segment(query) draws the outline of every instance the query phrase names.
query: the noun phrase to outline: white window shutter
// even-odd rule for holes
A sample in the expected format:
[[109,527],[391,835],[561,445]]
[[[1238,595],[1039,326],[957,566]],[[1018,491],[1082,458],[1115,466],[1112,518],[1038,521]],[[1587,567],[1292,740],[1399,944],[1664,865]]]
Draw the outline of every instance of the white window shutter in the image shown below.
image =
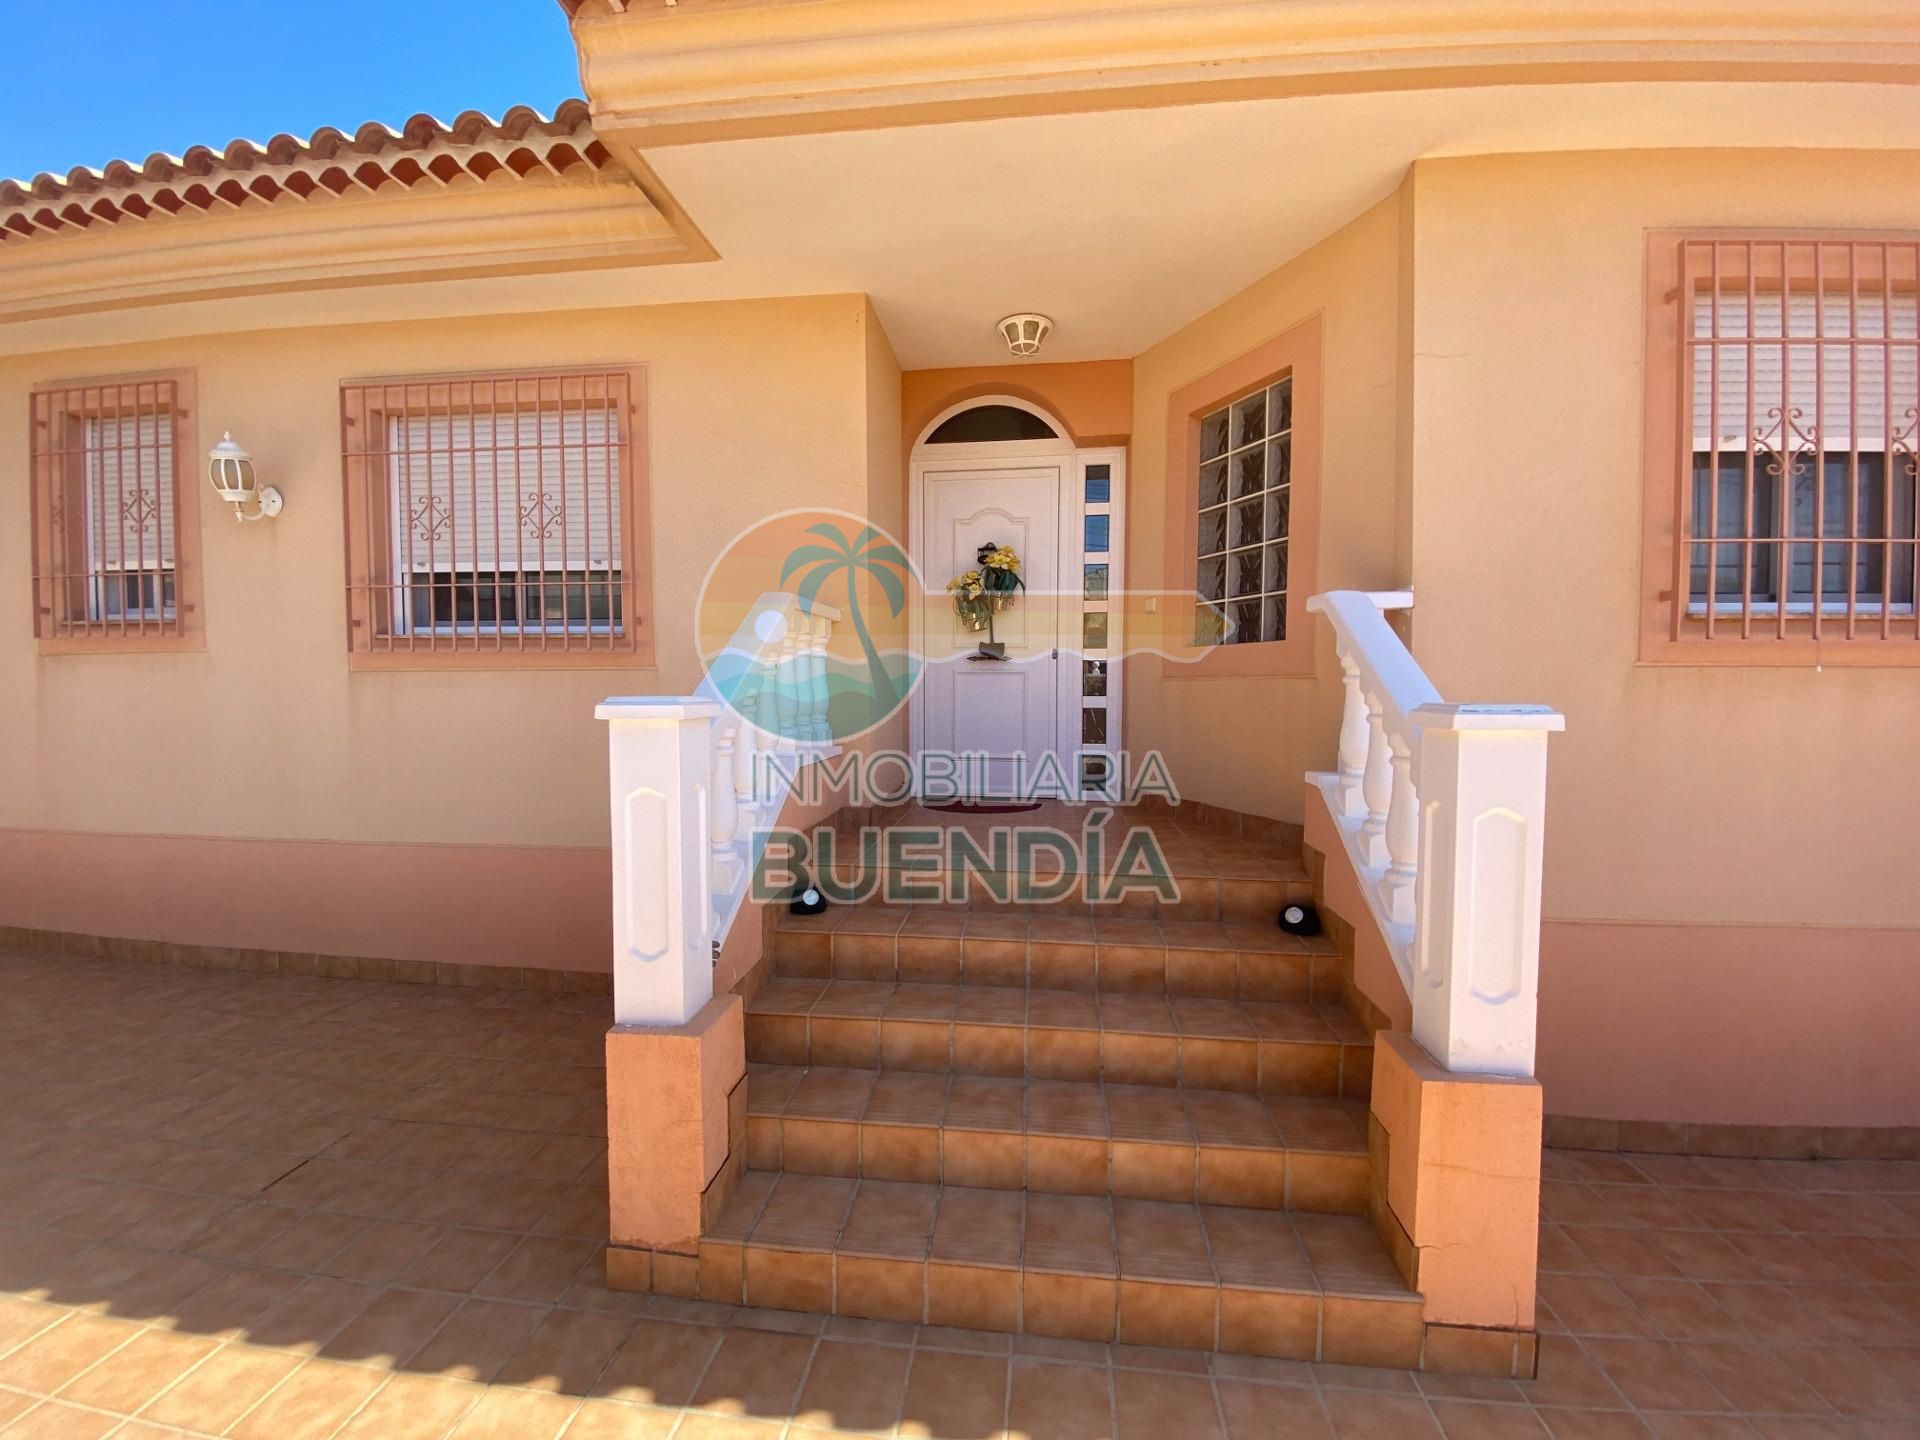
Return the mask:
[[165,571],[175,568],[172,420],[167,414],[87,419],[85,423],[85,458],[86,542],[90,571]]
[[403,571],[620,571],[618,436],[607,406],[584,409],[525,411],[492,416],[394,417],[389,420],[395,569]]
[[[1789,295],[1784,335],[1779,292],[1755,294],[1750,331],[1747,293],[1738,290],[1718,297],[1718,344],[1695,346],[1691,403],[1694,450],[1706,452],[1717,435],[1719,450],[1743,451],[1757,438],[1769,447],[1807,448],[1811,434],[1825,450],[1878,452],[1888,447],[1890,401],[1893,439],[1910,434],[1920,396],[1920,340],[1913,294],[1895,294],[1888,305],[1879,293],[1861,293],[1857,312],[1849,293],[1828,293],[1818,307],[1810,291]],[[1715,335],[1714,296],[1710,290],[1695,296],[1693,338],[1708,341]],[[1748,417],[1749,347],[1752,353],[1752,419]],[[1781,436],[1784,418],[1800,433]],[[1890,319],[1892,344],[1849,342],[1885,340]]]

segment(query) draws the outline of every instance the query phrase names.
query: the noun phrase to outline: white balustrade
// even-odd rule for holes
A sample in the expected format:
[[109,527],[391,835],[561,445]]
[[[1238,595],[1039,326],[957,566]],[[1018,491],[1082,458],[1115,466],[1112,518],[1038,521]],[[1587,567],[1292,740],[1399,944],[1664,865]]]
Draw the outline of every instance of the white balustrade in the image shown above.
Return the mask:
[[816,612],[808,616],[809,648],[809,689],[811,705],[812,732],[809,738],[818,743],[830,742],[828,666],[827,649],[831,631],[831,622],[824,616]]
[[798,764],[835,754],[826,720],[826,649],[837,610],[772,592],[759,598],[693,697],[609,697],[594,713],[609,725],[609,777],[613,848],[614,1011],[617,1023],[663,1026],[685,1025],[713,996],[713,961],[746,900],[758,838],[777,821]]
[[1447,704],[1384,618],[1384,610],[1412,607],[1412,593],[1337,591],[1313,596],[1307,608],[1326,616],[1334,630],[1345,695],[1336,770],[1307,776],[1323,792],[1366,900],[1412,1003],[1414,1038],[1446,1068],[1460,1072],[1530,1076],[1534,1068],[1548,733],[1564,729],[1564,717],[1542,705]]

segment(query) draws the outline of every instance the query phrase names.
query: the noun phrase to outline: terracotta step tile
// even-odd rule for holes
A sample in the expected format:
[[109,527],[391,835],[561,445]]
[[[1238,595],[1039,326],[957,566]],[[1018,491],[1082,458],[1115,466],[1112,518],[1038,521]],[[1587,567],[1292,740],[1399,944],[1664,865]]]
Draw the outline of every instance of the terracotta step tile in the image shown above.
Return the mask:
[[878,1073],[867,1070],[843,1070],[817,1067],[807,1071],[792,1092],[783,1113],[790,1118],[796,1117],[826,1120],[858,1120],[865,1114]]
[[1117,1140],[1192,1146],[1194,1140],[1193,1129],[1182,1094],[1177,1088],[1111,1085],[1104,1086],[1109,1132]]
[[1118,1267],[1110,1202],[1101,1197],[1028,1194],[1023,1262],[1026,1269],[1117,1277]]
[[[1293,1359],[1384,1365],[1418,1364],[1422,1334],[1419,1299],[1400,1285],[1368,1222],[1358,1217],[1311,1217],[1229,1207],[871,1181],[849,1182],[785,1176],[741,1246],[719,1235],[703,1238],[698,1287],[703,1294],[831,1314],[934,1323],[1080,1341],[1222,1349]],[[800,1217],[806,1245],[793,1248]]]
[[1106,994],[1097,996],[1097,1013],[1099,1025],[1102,1031],[1170,1037],[1178,1035],[1170,1004],[1163,995]]
[[1026,1010],[1027,1023],[1032,1027],[1053,1030],[1097,1030],[1101,1028],[1100,1010],[1095,996],[1075,992],[1035,991],[1030,994]]
[[954,1018],[956,1023],[978,1025],[1017,1025],[1030,1023],[1030,995],[1025,990],[975,987],[962,987],[956,996]]
[[749,1239],[756,1245],[808,1250],[829,1250],[838,1238],[858,1186],[854,1180],[788,1173],[780,1176],[753,1226]]
[[878,1018],[896,991],[892,983],[880,983],[833,980],[826,985],[813,1004],[811,1014],[827,1016],[857,1018]]
[[946,1117],[950,1086],[959,1078],[947,1075],[884,1071],[876,1078],[862,1118],[866,1124],[938,1127]]
[[1262,1097],[1266,1109],[1287,1147],[1291,1149],[1311,1149],[1365,1155],[1367,1148],[1367,1113],[1364,1105],[1351,1101],[1316,1098],[1267,1095]]
[[1099,1086],[1084,1083],[1031,1081],[1026,1086],[1026,1118],[1028,1134],[1106,1139],[1110,1134],[1104,1097]]
[[742,1173],[728,1201],[707,1232],[709,1238],[739,1242],[744,1241],[758,1222],[768,1200],[780,1177],[768,1172],[748,1170]]
[[941,1187],[937,1185],[863,1181],[857,1191],[836,1248],[842,1254],[924,1260],[928,1254]]
[[964,1076],[955,1076],[949,1090],[945,1124],[947,1128],[1020,1134],[1023,1127],[1025,1087],[1019,1079]]
[[949,1020],[954,1016],[961,991],[958,986],[949,984],[908,984],[897,985],[884,1007],[883,1018],[887,1020]]
[[[1365,1210],[1368,1172],[1364,1105],[1355,1101],[1255,1095],[1187,1088],[896,1072],[800,1071],[756,1065],[749,1076],[748,1158],[756,1173],[782,1169],[795,1173],[1079,1194],[1357,1214]],[[854,1114],[849,1095],[866,1095],[863,1107]]]
[[1202,1206],[1199,1210],[1216,1270],[1223,1283],[1255,1289],[1285,1289],[1315,1291],[1319,1288],[1308,1254],[1289,1218],[1263,1210],[1232,1207]]
[[898,934],[911,915],[911,907],[874,903],[868,903],[850,907],[831,907],[842,910],[842,917],[833,930],[838,936],[855,935],[893,936]]
[[1344,992],[1337,956],[1324,937],[1303,941],[1266,924],[1225,924],[1215,918],[1200,921],[1062,917],[1043,914],[1035,919],[1018,909],[988,912],[936,910],[912,916],[894,933],[883,918],[850,920],[833,929],[781,929],[775,936],[775,974],[780,978],[866,982],[899,981],[1130,993],[1160,993],[1255,1000],[1337,1002]]
[[931,1258],[963,1264],[1017,1267],[1021,1259],[1027,1197],[1019,1192],[986,1191],[949,1187],[943,1188],[932,1234]]
[[993,987],[895,986],[866,982],[781,981],[768,983],[747,1007],[748,1060],[757,1064],[836,1066],[1157,1085],[1290,1095],[1365,1097],[1371,1084],[1371,1039],[1341,1008],[1149,995],[1122,995]]
[[1277,1149],[1284,1145],[1283,1135],[1267,1104],[1258,1095],[1196,1090],[1186,1092],[1187,1109],[1196,1144],[1203,1147]]
[[1079,882],[1066,895],[1043,898],[1032,893],[1066,874],[1050,854],[1037,868],[947,870],[943,865],[890,867],[884,854],[864,858],[836,856],[832,869],[837,884],[867,897],[848,904],[844,898],[817,916],[796,916],[783,909],[775,924],[797,953],[815,948],[818,942],[805,939],[853,926],[849,934],[898,934],[900,927],[887,928],[901,912],[954,909],[977,915],[1080,917],[1091,914],[1115,920],[1174,920],[1271,922],[1285,902],[1310,898],[1311,886],[1298,856],[1250,847],[1238,838],[1224,838],[1204,845],[1166,837],[1159,841],[1175,895],[1164,900],[1145,890],[1130,891],[1118,901],[1089,902]]
[[1403,1294],[1405,1285],[1368,1221],[1362,1217],[1300,1214],[1291,1218],[1323,1291],[1347,1294]]
[[1191,1204],[1170,1204],[1138,1200],[1116,1199],[1112,1206],[1121,1277],[1212,1284],[1216,1277],[1198,1207]]

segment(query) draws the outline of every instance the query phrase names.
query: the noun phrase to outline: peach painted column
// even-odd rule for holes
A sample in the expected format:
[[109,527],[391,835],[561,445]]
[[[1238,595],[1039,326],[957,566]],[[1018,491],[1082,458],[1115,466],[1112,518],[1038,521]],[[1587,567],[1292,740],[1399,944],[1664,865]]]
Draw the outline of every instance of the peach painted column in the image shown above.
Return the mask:
[[730,1102],[745,1076],[743,1009],[739,995],[714,993],[712,858],[709,845],[715,787],[723,784],[730,800],[735,782],[731,757],[720,774],[713,734],[721,705],[696,698],[620,697],[602,703],[595,714],[609,723],[609,783],[612,835],[615,1024],[606,1039],[610,1216],[609,1283],[620,1288],[650,1288],[658,1252],[693,1255],[703,1226],[703,1203],[727,1167],[731,1146]]
[[608,1276],[613,1288],[649,1289],[647,1251],[694,1255],[706,1216],[719,1206],[706,1204],[707,1192],[727,1166],[731,1147],[730,1100],[745,1078],[743,1001],[731,992],[714,997],[688,1025],[668,1027],[614,1025],[606,1038],[610,1241]]
[[1517,1331],[1534,1328],[1542,1125],[1542,1091],[1531,1078],[1459,1074],[1443,1068],[1404,1031],[1381,1031],[1376,1035],[1372,1110],[1387,1143],[1383,1177],[1376,1153],[1374,1219],[1412,1286],[1422,1293],[1427,1324]]

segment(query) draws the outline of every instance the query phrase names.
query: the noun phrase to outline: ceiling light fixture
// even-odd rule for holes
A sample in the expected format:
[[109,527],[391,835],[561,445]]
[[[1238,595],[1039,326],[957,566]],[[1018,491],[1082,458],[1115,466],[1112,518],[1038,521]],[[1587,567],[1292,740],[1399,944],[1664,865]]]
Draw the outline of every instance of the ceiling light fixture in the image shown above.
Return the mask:
[[998,328],[1013,355],[1025,359],[1038,353],[1054,326],[1053,320],[1045,315],[1032,312],[1023,312],[1006,316],[998,322]]

